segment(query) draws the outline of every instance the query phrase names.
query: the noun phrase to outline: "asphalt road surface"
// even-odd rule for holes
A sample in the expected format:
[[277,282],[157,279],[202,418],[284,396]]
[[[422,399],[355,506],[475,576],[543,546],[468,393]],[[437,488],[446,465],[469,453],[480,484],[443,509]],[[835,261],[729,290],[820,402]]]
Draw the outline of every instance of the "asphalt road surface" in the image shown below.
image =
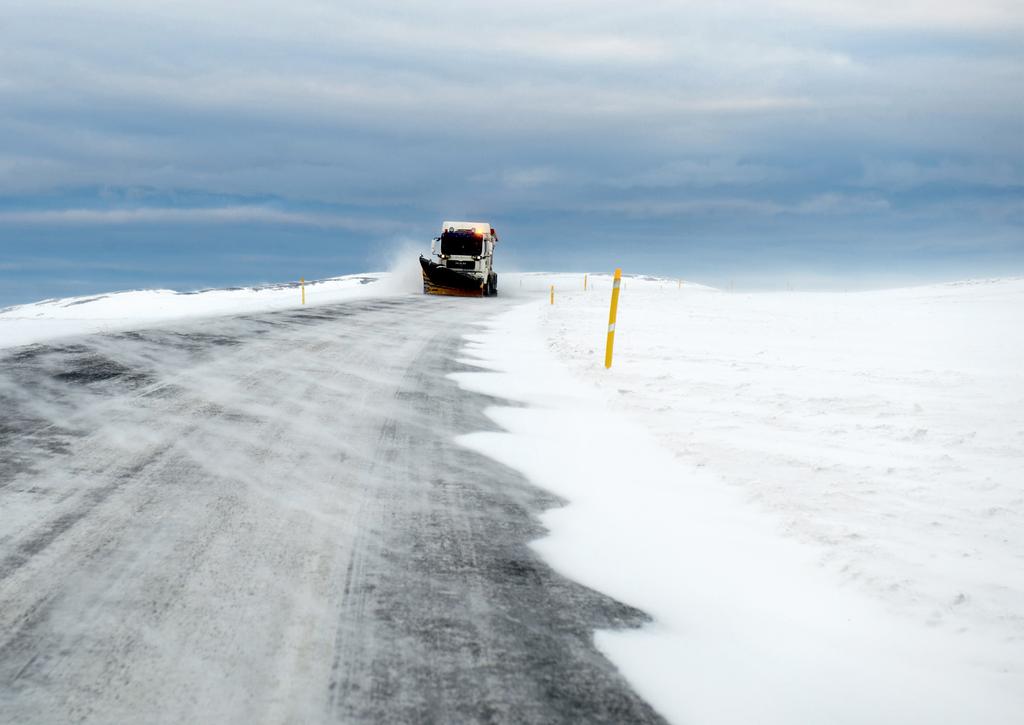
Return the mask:
[[445,375],[456,370],[462,334],[508,301],[412,297],[198,321],[126,333],[95,335],[4,351],[0,363],[0,722],[59,722],[523,722],[661,722],[592,644],[593,629],[640,626],[644,614],[555,575],[526,545],[544,533],[535,515],[559,503],[514,472],[452,443],[457,434],[494,428],[481,411],[495,400],[459,390]]

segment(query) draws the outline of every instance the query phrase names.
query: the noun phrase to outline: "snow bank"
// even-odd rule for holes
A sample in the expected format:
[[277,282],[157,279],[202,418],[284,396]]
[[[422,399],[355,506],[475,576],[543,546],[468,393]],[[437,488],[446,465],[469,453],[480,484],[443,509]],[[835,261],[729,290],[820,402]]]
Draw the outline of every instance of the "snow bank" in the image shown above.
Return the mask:
[[[622,293],[614,368],[605,372],[602,363],[608,292],[571,291],[572,277],[558,277],[555,305],[531,304],[509,314],[467,344],[471,360],[489,371],[456,376],[465,387],[527,403],[529,407],[495,408],[488,413],[509,432],[466,435],[460,442],[511,466],[571,502],[545,516],[552,535],[534,544],[560,572],[651,613],[656,624],[639,632],[600,632],[596,641],[651,703],[678,722],[1020,722],[1024,716],[1024,376],[1024,280],[851,294],[731,294],[658,280],[629,280]],[[535,277],[535,294],[552,283]]]
[[[184,318],[251,313],[301,306],[301,293],[298,281],[284,284],[182,292],[163,289],[128,291],[74,298],[54,299],[0,309],[0,348],[28,344],[63,336],[125,329]],[[305,282],[307,305],[326,304],[361,298],[399,295],[417,291],[419,283],[418,275],[411,283],[406,269],[398,271],[352,275]]]

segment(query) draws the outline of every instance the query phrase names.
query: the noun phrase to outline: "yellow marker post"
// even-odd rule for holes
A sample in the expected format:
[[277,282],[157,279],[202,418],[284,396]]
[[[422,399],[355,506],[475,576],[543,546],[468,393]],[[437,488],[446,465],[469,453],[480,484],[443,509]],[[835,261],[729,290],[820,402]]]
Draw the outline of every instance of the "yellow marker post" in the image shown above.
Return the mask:
[[553,305],[554,303],[554,285],[550,285],[550,304]]
[[586,273],[584,276],[584,291],[587,291],[588,284],[588,276]]
[[607,337],[605,361],[605,365],[606,369],[610,368],[612,364],[614,337],[621,280],[621,269],[617,268],[614,273]]
[[304,278],[300,278],[301,296],[301,305],[306,303],[304,283]]
[[682,285],[682,281],[680,278],[678,281],[678,288],[681,289]]

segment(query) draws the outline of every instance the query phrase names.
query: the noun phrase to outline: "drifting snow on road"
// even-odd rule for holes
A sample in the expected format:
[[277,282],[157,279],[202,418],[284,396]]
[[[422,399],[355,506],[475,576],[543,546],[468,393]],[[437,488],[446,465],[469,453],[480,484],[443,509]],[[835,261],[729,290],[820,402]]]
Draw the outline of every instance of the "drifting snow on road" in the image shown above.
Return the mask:
[[543,533],[535,516],[560,501],[530,486],[516,473],[453,444],[458,434],[493,427],[480,413],[493,400],[460,392],[445,376],[455,370],[461,334],[485,309],[446,299],[407,297],[179,323],[158,328],[89,336],[12,349],[0,358],[0,451],[0,722],[556,722],[660,722],[593,645],[593,629],[638,626],[646,615],[553,574],[525,544]]

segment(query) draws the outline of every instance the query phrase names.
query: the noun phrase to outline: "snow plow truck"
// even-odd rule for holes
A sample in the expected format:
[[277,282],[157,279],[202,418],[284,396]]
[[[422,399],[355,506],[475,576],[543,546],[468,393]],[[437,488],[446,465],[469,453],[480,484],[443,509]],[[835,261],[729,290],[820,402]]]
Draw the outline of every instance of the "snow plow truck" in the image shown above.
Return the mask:
[[444,221],[441,236],[432,239],[430,260],[420,255],[424,292],[428,294],[477,297],[497,296],[497,275],[493,269],[493,255],[498,239],[495,229],[485,222]]

